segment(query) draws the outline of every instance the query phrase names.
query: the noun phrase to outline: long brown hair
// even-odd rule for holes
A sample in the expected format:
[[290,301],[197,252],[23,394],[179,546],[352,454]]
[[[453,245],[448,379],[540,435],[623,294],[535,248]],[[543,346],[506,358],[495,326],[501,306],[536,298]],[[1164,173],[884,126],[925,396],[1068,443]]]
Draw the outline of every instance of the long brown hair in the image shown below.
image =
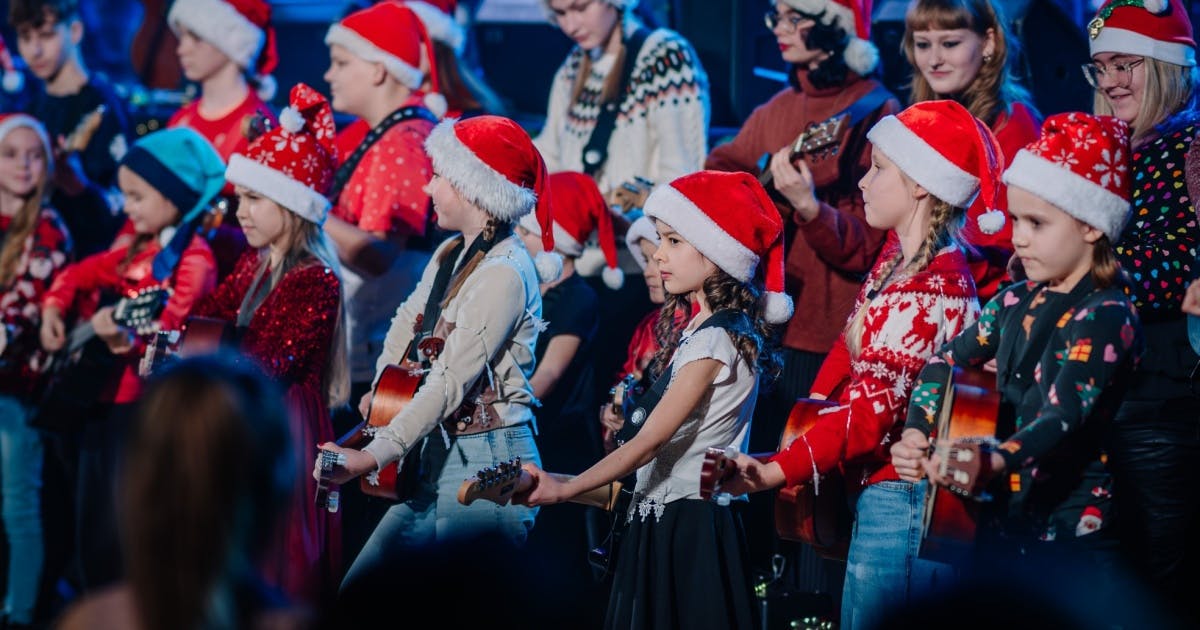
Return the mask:
[[[1010,113],[1014,103],[1020,102],[1030,106],[1032,101],[1028,92],[1017,84],[1010,71],[1010,47],[1015,49],[1015,42],[1011,40],[1001,10],[990,0],[915,0],[909,7],[906,15],[902,49],[913,70],[910,87],[910,104],[947,97],[956,100],[991,128],[1001,113]],[[986,40],[988,29],[993,31],[994,49],[990,58],[985,58],[975,78],[961,95],[940,95],[935,93],[916,65],[914,32],[924,30],[951,30],[968,29]]]
[[[45,154],[43,175],[34,190],[24,202],[12,220],[3,237],[3,245],[0,249],[0,288],[7,288],[16,276],[18,263],[25,251],[27,241],[37,227],[43,205],[48,198],[49,184],[53,177],[53,157]],[[38,136],[44,136],[44,130]],[[37,133],[39,129],[32,129]]]
[[248,627],[245,620],[220,617],[248,613],[244,594],[238,588],[252,582],[258,554],[267,546],[290,497],[294,466],[286,412],[279,389],[250,364],[232,357],[211,356],[185,359],[154,375],[137,405],[119,480],[120,530],[127,573],[140,626],[148,630],[168,630],[207,627]]

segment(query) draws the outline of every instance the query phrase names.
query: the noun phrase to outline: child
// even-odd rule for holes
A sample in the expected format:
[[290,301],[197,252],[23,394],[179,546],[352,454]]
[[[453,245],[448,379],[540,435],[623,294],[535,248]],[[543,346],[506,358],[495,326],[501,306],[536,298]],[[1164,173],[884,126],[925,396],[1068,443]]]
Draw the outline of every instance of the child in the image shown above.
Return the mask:
[[330,205],[324,194],[331,180],[335,156],[332,113],[324,97],[303,83],[291,90],[289,107],[282,112],[280,126],[252,142],[245,153],[232,156],[225,177],[237,187],[238,217],[250,249],[240,259],[234,271],[196,311],[197,315],[221,319],[237,326],[240,350],[286,388],[285,398],[290,413],[292,449],[298,454],[293,467],[290,511],[265,563],[267,579],[296,601],[315,605],[335,587],[334,579],[340,570],[340,532],[337,514],[318,509],[313,500],[317,483],[308,475],[307,463],[317,455],[315,445],[334,438],[328,410],[344,403],[350,394],[346,369],[342,295],[338,261],[321,227]]
[[193,234],[199,218],[224,185],[224,164],[209,142],[190,128],[162,130],[141,138],[123,158],[117,175],[125,200],[125,211],[136,234],[131,240],[68,266],[55,280],[42,301],[40,339],[44,348],[52,353],[65,346],[65,316],[73,311],[90,319],[97,335],[115,356],[114,373],[95,376],[113,381],[96,404],[84,429],[79,465],[77,553],[81,554],[84,588],[92,588],[119,578],[120,566],[111,503],[113,469],[127,420],[128,408],[141,390],[137,368],[144,340],[114,322],[112,305],[87,312],[95,295],[125,295],[147,288],[166,288],[172,291],[156,323],[162,330],[178,329],[196,302],[212,291],[216,283],[215,261],[206,241]]
[[[128,123],[124,108],[105,78],[87,70],[79,47],[84,33],[77,0],[12,0],[9,4],[9,23],[17,33],[19,51],[33,72],[44,84],[44,93],[36,94],[26,111],[44,124],[56,148],[56,187],[54,202],[72,235],[78,255],[86,256],[108,248],[124,220],[116,187],[116,171],[127,149]],[[105,108],[99,124],[85,146],[63,153],[60,138],[70,137],[85,118],[101,106]]]
[[[1122,274],[1111,247],[1130,216],[1129,133],[1126,123],[1114,118],[1067,112],[1047,118],[1040,139],[1020,151],[1004,175],[1013,223],[1013,242],[1028,279],[1009,287],[989,302],[979,320],[941,348],[920,373],[911,402],[902,440],[891,448],[896,471],[904,479],[915,482],[926,472],[932,481],[975,496],[1006,471],[1007,506],[980,522],[991,529],[982,570],[992,575],[1003,566],[1042,579],[1055,590],[1073,582],[1056,582],[1046,570],[1056,570],[1088,581],[1093,603],[1105,610],[1109,596],[1116,550],[1112,540],[1112,485],[1105,450],[1109,428],[1140,351],[1141,335],[1137,314],[1123,290]],[[1011,422],[998,428],[999,446],[976,443],[981,468],[976,478],[959,480],[938,473],[939,454],[927,458],[928,438],[944,402],[943,388],[954,365],[979,367],[995,357],[997,364],[997,386]]]
[[[536,209],[545,250],[554,248],[545,165],[526,132],[511,119],[481,116],[459,121],[442,121],[425,143],[433,162],[434,176],[426,188],[432,199],[440,228],[461,233],[440,245],[416,289],[397,310],[376,370],[398,363],[414,334],[414,324],[421,316],[422,337],[431,335],[445,342],[411,401],[386,427],[380,428],[364,450],[344,449],[328,442],[320,448],[345,454],[347,460],[331,481],[339,484],[401,459],[414,449],[419,449],[423,474],[413,498],[389,508],[348,571],[340,593],[343,599],[361,596],[368,602],[388,593],[371,589],[388,583],[390,555],[490,531],[519,544],[524,542],[537,514],[535,509],[478,502],[466,507],[456,501],[461,482],[481,469],[518,456],[524,461],[540,461],[534,437],[534,397],[528,380],[533,374],[535,342],[543,326],[540,284],[555,280],[561,272],[551,254],[540,254],[538,267],[512,229],[518,218]],[[366,417],[371,393],[360,400],[360,409]]]
[[[605,627],[752,627],[755,611],[750,592],[749,572],[742,556],[743,536],[733,509],[699,499],[700,468],[706,448],[733,445],[745,448],[760,377],[778,361],[771,346],[771,327],[791,317],[791,302],[783,291],[783,240],[781,220],[762,186],[750,174],[704,171],[677,179],[653,191],[645,205],[645,215],[655,220],[663,244],[655,254],[669,298],[660,313],[658,333],[663,346],[655,359],[669,385],[637,435],[571,481],[559,481],[533,464],[525,464],[535,483],[523,502],[529,505],[555,504],[637,471],[636,501],[626,518],[633,520],[621,543]],[[676,311],[694,302],[700,306],[685,327],[675,327]],[[766,282],[757,280],[760,267]]]
[[[765,464],[743,454],[738,460],[739,473],[724,489],[735,494],[809,482],[840,467],[858,495],[855,503],[856,523],[851,538],[842,600],[841,627],[868,628],[881,621],[885,610],[903,605],[911,589],[915,595],[937,569],[916,562],[924,487],[900,481],[883,446],[899,436],[914,377],[934,351],[974,320],[979,309],[966,257],[956,237],[970,203],[981,194],[987,207],[993,207],[1002,167],[998,146],[990,130],[954,101],[926,101],[880,121],[867,133],[872,145],[872,168],[859,183],[866,205],[866,219],[876,228],[895,231],[898,247],[884,253],[865,284],[846,328],[818,375],[814,392],[830,396],[839,404],[835,411],[822,414],[816,425]],[[822,383],[844,383],[842,388],[830,388]]]
[[45,130],[35,119],[23,114],[0,114],[0,243],[0,359],[0,473],[4,528],[8,541],[8,569],[3,614],[10,625],[32,625],[44,560],[40,492],[42,477],[43,442],[37,431],[28,425],[30,406],[44,379],[48,358],[38,342],[39,301],[59,271],[66,265],[71,254],[70,238],[55,210],[47,204],[52,173],[52,148]]

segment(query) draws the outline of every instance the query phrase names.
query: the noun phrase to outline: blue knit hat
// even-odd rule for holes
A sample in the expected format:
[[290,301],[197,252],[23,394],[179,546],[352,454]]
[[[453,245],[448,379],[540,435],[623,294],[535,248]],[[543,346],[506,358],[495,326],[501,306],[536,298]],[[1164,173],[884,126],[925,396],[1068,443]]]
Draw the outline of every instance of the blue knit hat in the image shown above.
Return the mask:
[[225,185],[225,165],[218,152],[205,137],[189,127],[176,127],[147,134],[134,143],[121,161],[121,166],[128,168],[144,180],[174,204],[180,213],[180,219],[171,240],[153,262],[153,273],[160,281],[171,275],[184,249],[190,242],[198,223],[197,218],[213,201]]

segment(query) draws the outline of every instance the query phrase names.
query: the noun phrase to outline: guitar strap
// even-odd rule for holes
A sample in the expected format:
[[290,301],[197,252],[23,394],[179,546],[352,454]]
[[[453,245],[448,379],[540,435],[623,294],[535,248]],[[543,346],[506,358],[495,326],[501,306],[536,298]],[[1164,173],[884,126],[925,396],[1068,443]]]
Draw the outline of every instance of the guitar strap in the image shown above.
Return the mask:
[[614,129],[621,103],[628,91],[635,64],[643,46],[650,33],[646,28],[639,27],[625,42],[625,59],[619,86],[614,97],[601,105],[596,124],[583,151],[582,160],[584,173],[594,177],[595,173],[607,162],[609,139]]
[[396,110],[370,131],[351,155],[341,164],[336,172],[328,197],[333,205],[337,205],[340,194],[364,155],[382,135],[395,125],[403,121],[420,118],[437,125],[438,121],[436,116],[424,107],[416,106],[408,106]]
[[874,88],[850,105],[843,113],[848,114],[849,136],[844,148],[839,156],[838,183],[841,187],[857,190],[857,183],[861,176],[854,171],[859,158],[867,143],[867,133],[876,120],[871,115],[876,112],[893,96],[883,84],[877,83]]
[[[1006,400],[1016,403],[1019,399],[1010,395],[1020,395],[1032,384],[1035,367],[1053,332],[1057,327],[1055,323],[1066,313],[1073,308],[1088,294],[1095,289],[1090,274],[1084,276],[1076,285],[1064,300],[1057,300],[1037,315],[1045,324],[1037,329],[1025,345],[1025,349],[1018,362],[1014,356],[1017,344],[1021,335],[1015,334],[1002,336],[996,355],[997,365],[1005,367],[1000,373],[998,382]],[[1028,312],[1031,302],[1044,290],[1045,285],[1041,282],[1019,302],[1019,307],[1015,312],[1022,315]]]

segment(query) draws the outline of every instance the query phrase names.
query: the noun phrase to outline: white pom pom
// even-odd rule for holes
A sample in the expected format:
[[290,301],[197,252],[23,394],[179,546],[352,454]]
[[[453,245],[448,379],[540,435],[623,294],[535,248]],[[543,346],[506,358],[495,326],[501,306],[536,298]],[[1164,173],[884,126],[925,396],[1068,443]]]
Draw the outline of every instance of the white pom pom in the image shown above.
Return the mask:
[[13,93],[19,92],[24,87],[24,77],[19,71],[13,70],[6,70],[3,75],[3,78],[0,84],[6,92]]
[[285,130],[291,133],[298,133],[304,128],[305,122],[304,118],[297,110],[290,106],[283,108],[279,115],[280,126]]
[[788,322],[791,318],[794,312],[793,300],[787,294],[774,292],[768,292],[764,294],[763,302],[763,317],[768,323],[775,324],[782,324]]
[[858,38],[852,38],[843,52],[843,57],[848,67],[859,75],[865,76],[873,72],[879,62],[879,53],[875,46],[869,41]]
[[601,273],[602,280],[607,287],[614,290],[620,289],[624,283],[624,274],[620,268],[612,267],[605,267]]
[[575,268],[581,275],[591,277],[601,272],[599,271],[607,265],[606,260],[602,250],[595,246],[584,248],[583,253],[575,260]]
[[444,96],[440,93],[432,92],[427,94],[423,98],[424,106],[439,119],[443,118],[448,110],[448,104]]
[[277,83],[272,75],[261,75],[257,77],[258,86],[256,92],[260,99],[266,102],[270,102],[274,97],[277,91]]
[[1005,217],[1004,213],[996,209],[992,209],[980,215],[977,219],[977,223],[981,231],[986,234],[996,234],[1002,229],[1005,223]]
[[549,283],[561,278],[563,267],[561,255],[553,252],[541,252],[535,256],[534,261],[540,283]]
[[1167,0],[1144,0],[1143,5],[1146,10],[1153,14],[1160,14],[1166,11],[1168,4]]

